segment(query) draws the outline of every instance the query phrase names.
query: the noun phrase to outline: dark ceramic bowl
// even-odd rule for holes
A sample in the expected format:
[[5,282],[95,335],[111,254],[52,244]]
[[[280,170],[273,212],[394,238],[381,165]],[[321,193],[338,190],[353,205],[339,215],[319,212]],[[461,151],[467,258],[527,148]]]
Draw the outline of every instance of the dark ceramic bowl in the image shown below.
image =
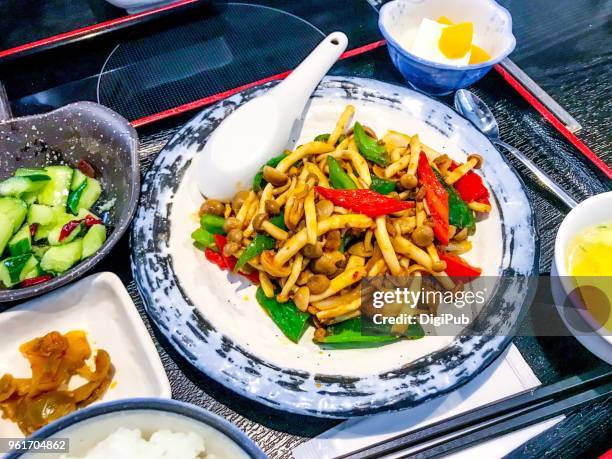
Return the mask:
[[[58,420],[39,430],[27,439],[34,441],[40,441],[48,439],[68,439],[70,456],[82,456],[91,448],[121,427],[133,429],[138,428],[146,436],[158,430],[170,430],[174,432],[192,432],[204,438],[207,452],[219,458],[228,457],[235,459],[247,458],[252,459],[266,459],[266,456],[246,434],[224,419],[196,406],[170,399],[136,398],[98,404],[75,412]],[[23,452],[14,452],[7,455],[5,459],[27,458],[31,456]],[[56,459],[60,453],[45,453],[46,459]]]
[[[75,168],[80,158],[89,161],[96,169],[103,188],[102,201],[114,200],[114,205],[108,210],[100,213],[110,230],[107,240],[102,248],[94,255],[63,274],[45,283],[29,287],[0,290],[0,304],[36,296],[57,288],[82,276],[106,256],[123,234],[129,225],[135,210],[140,187],[138,140],[136,132],[124,118],[106,107],[90,102],[77,102],[45,114],[0,121],[0,181],[9,178],[18,167],[41,167],[62,162]],[[0,118],[6,119],[7,115],[0,110]]]

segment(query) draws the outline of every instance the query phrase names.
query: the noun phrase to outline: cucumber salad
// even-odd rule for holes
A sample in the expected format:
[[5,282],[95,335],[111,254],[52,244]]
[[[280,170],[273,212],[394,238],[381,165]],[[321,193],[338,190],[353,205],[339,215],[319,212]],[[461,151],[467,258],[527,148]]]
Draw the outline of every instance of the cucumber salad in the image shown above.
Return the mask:
[[102,246],[106,239],[106,228],[101,219],[90,210],[98,200],[102,191],[100,183],[95,177],[95,171],[88,162],[80,160],[77,169],[59,164],[37,169],[29,168],[18,168],[12,177],[0,182],[0,288],[14,288],[25,287],[45,282],[66,271],[81,261],[91,256]]

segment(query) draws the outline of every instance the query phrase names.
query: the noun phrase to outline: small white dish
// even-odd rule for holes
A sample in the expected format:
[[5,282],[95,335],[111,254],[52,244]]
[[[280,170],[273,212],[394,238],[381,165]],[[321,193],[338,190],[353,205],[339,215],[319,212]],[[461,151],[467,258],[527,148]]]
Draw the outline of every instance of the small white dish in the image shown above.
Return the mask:
[[580,232],[589,227],[612,220],[612,192],[607,192],[592,197],[578,204],[565,218],[560,226],[555,240],[554,263],[552,275],[553,287],[553,295],[561,316],[569,329],[579,341],[593,353],[612,365],[612,337],[608,331],[596,322],[587,310],[581,307],[576,308],[587,325],[593,329],[593,334],[582,331],[568,323],[561,310],[567,296],[575,287],[568,272],[566,259],[568,247],[573,238]]
[[[205,441],[206,457],[221,459],[266,459],[266,456],[250,438],[237,427],[221,417],[196,406],[170,399],[142,398],[130,399],[99,404],[71,414],[37,431],[29,440],[42,441],[66,437],[69,443],[70,457],[81,457],[114,432],[121,428],[133,430],[140,429],[143,438],[148,439],[156,432],[164,430],[176,433],[194,433]],[[22,454],[18,450],[4,459],[29,458],[39,458],[39,454]],[[176,445],[169,456],[180,457],[181,445]],[[47,452],[44,459],[58,459],[59,454]],[[147,459],[142,453],[133,459]],[[125,453],[120,457],[128,457]]]
[[[118,277],[111,273],[100,273],[88,277],[78,282],[16,307],[0,313],[0,375],[10,373],[17,377],[29,377],[31,373],[27,360],[21,355],[18,348],[23,343],[52,331],[67,332],[71,330],[85,330],[94,355],[97,349],[105,349],[109,354],[116,371],[113,382],[101,401],[108,401],[136,397],[154,397],[171,398],[170,384],[155,347],[127,291]],[[0,438],[24,437],[17,425],[5,419],[0,419]]]

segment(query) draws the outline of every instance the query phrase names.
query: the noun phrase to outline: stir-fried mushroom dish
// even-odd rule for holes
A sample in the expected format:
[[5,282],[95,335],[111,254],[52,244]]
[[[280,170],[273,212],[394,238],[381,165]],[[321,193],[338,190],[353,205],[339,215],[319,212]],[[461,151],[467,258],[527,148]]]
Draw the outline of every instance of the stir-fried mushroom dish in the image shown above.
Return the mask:
[[345,109],[331,134],[321,134],[313,140],[268,161],[254,178],[251,189],[238,192],[230,203],[206,200],[200,208],[201,226],[192,235],[196,246],[205,251],[206,258],[220,267],[243,275],[260,286],[257,296],[260,303],[289,338],[297,342],[311,319],[316,328],[315,341],[324,342],[337,325],[360,316],[360,282],[363,278],[389,274],[400,276],[420,276],[425,273],[435,276],[445,289],[454,289],[452,276],[478,276],[481,270],[471,266],[459,256],[471,250],[469,236],[475,232],[476,214],[487,214],[491,209],[488,192],[476,170],[480,168],[483,160],[478,154],[472,154],[461,164],[423,144],[418,137],[388,130],[380,139],[373,130],[356,122],[349,127],[355,111],[349,104]]

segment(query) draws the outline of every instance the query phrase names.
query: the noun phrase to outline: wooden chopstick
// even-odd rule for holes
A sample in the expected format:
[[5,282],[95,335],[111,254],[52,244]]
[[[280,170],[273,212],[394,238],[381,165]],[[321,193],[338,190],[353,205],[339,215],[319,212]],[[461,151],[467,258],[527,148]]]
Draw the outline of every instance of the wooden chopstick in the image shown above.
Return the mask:
[[409,450],[409,456],[434,457],[481,442],[553,417],[608,396],[612,393],[612,372],[606,369],[593,371],[578,376],[574,376],[550,385],[541,387],[524,392],[415,430],[366,447],[336,458],[337,459],[365,459],[376,458],[393,453]]

